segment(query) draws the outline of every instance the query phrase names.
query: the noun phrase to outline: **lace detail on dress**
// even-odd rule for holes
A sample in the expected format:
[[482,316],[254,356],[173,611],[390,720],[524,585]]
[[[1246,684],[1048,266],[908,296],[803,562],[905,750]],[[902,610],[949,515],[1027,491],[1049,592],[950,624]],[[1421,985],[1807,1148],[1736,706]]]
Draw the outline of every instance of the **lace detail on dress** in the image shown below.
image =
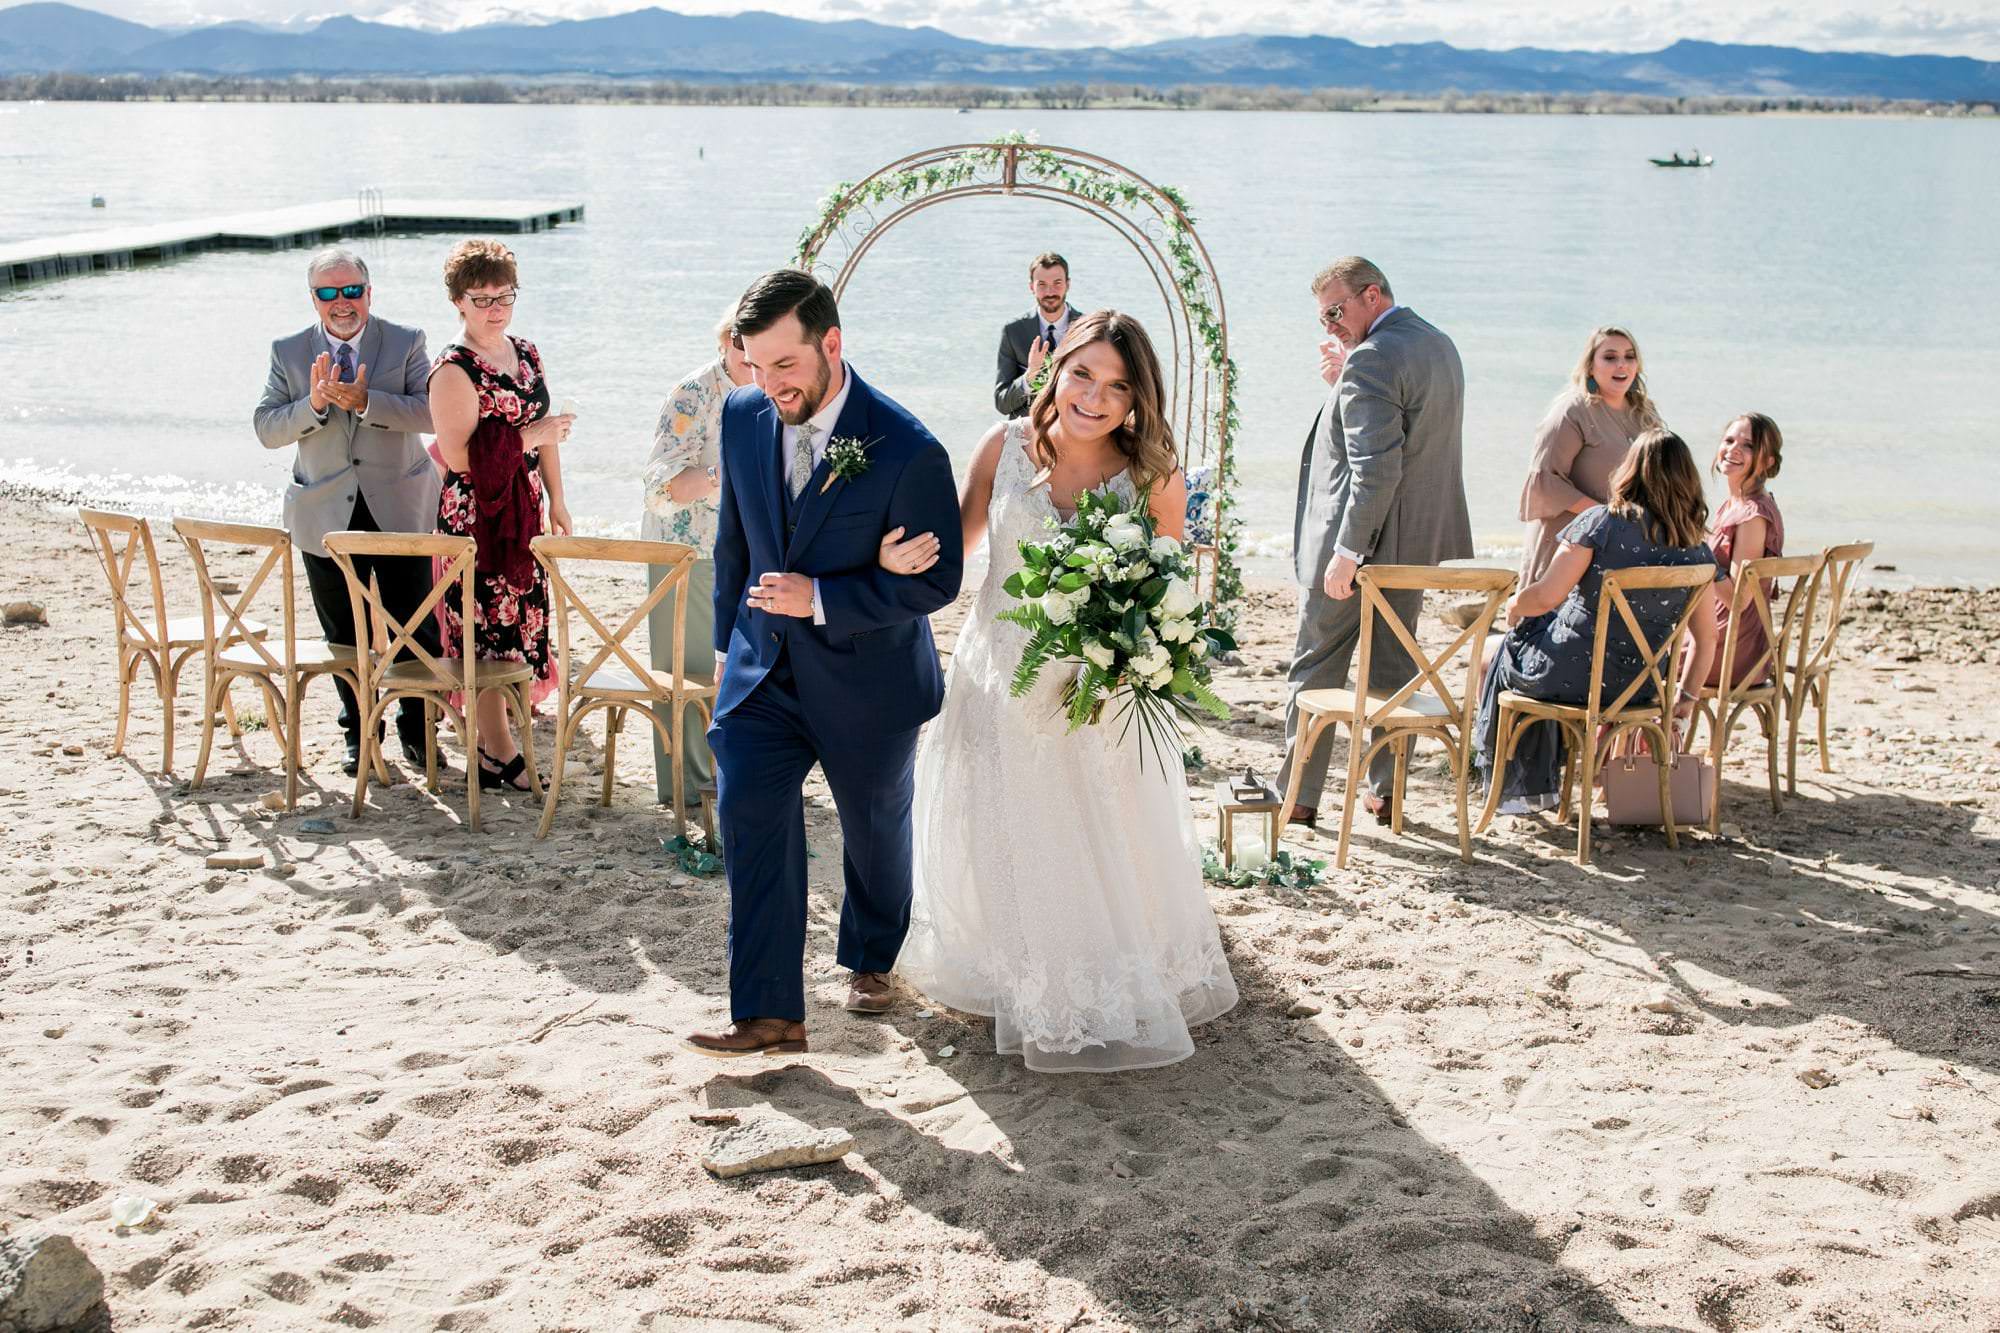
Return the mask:
[[[1060,709],[1061,673],[1051,669],[1027,696],[1013,699],[1008,690],[1028,631],[994,617],[1017,602],[1001,586],[1021,565],[1019,544],[1043,534],[1057,515],[1046,486],[1034,486],[1023,421],[1009,424],[988,510],[989,569],[954,650],[944,710],[923,737],[916,764],[914,918],[897,968],[904,978],[941,1004],[994,1017],[996,1048],[1044,1071],[1129,1069],[1172,1063],[1193,1053],[1188,1028],[1227,1011],[1237,998],[1200,872],[1200,856],[1181,771],[1140,759],[1138,731],[1123,735],[1114,721],[1067,733]],[[1107,485],[1129,501],[1136,494],[1123,473]]]

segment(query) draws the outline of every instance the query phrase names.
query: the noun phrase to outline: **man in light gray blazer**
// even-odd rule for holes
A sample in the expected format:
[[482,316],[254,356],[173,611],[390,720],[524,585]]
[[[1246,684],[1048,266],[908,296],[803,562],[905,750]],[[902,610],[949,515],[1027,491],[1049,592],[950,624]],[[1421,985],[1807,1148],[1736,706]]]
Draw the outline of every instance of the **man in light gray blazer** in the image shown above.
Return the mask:
[[[1280,791],[1289,783],[1298,723],[1296,697],[1303,690],[1345,687],[1360,631],[1362,604],[1353,582],[1361,564],[1428,564],[1473,555],[1462,469],[1464,380],[1460,358],[1451,339],[1396,301],[1385,275],[1366,259],[1350,256],[1328,265],[1311,283],[1322,325],[1345,350],[1345,360],[1304,444],[1295,525],[1296,574],[1305,589],[1289,678],[1287,762],[1279,777]],[[1410,678],[1416,667],[1393,637],[1377,632],[1371,645],[1370,690],[1392,692]],[[1332,741],[1330,731],[1306,758],[1295,822],[1313,823],[1323,791]],[[1386,823],[1393,786],[1393,747],[1384,747],[1371,761],[1363,806]],[[1383,596],[1414,631],[1423,594],[1397,591]],[[1328,348],[1322,362],[1331,374],[1340,354]]]
[[1048,356],[1052,353],[1078,313],[1068,302],[1069,268],[1064,256],[1048,251],[1032,259],[1029,272],[1031,296],[1035,304],[1029,313],[1003,326],[997,360],[994,401],[996,410],[1011,419],[1025,416],[1032,398],[1031,385]]
[[[312,599],[327,641],[348,644],[357,642],[346,582],[322,545],[327,533],[346,530],[431,534],[436,528],[441,478],[419,435],[432,430],[428,399],[429,362],[423,332],[370,316],[372,290],[365,261],[347,250],[329,249],[314,255],[306,272],[316,320],[304,330],[273,342],[267,383],[252,420],[265,449],[296,448],[291,481],[284,496],[284,524],[302,555]],[[428,595],[432,584],[429,560],[415,557],[357,559],[354,566],[364,582],[373,572],[390,613],[409,617]],[[402,700],[397,727],[406,760],[422,764],[428,727],[420,700]],[[344,770],[353,776],[358,763],[361,720],[352,690],[337,682],[347,753]],[[418,635],[428,652],[439,651],[434,619],[426,617],[428,636]]]

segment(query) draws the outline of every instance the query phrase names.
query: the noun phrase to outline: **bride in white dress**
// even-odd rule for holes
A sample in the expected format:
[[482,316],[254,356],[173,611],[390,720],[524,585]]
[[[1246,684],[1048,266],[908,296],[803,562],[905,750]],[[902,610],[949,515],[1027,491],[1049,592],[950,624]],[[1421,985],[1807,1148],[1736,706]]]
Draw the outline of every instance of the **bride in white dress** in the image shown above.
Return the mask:
[[[1185,483],[1176,462],[1157,359],[1142,327],[1128,316],[1104,310],[1077,320],[1053,358],[1053,370],[1026,419],[998,423],[982,440],[960,499],[965,549],[989,539],[990,567],[955,647],[942,714],[928,726],[915,762],[913,921],[896,968],[905,981],[944,1006],[993,1018],[996,1048],[1043,1072],[1104,1072],[1168,1065],[1194,1053],[1189,1029],[1229,1010],[1238,999],[1202,879],[1200,850],[1177,757],[1141,756],[1142,730],[1122,727],[1114,700],[1101,722],[1068,734],[1060,703],[1063,670],[1049,668],[1031,693],[1014,699],[1008,689],[1029,631],[994,618],[1016,602],[1001,585],[1021,565],[1018,544],[1046,533],[1048,519],[1069,519],[1081,491],[1106,487],[1130,501],[1144,493],[1160,534],[1185,536]],[[882,563],[898,573],[922,569],[936,548],[929,533],[899,543],[900,528],[884,541]]]

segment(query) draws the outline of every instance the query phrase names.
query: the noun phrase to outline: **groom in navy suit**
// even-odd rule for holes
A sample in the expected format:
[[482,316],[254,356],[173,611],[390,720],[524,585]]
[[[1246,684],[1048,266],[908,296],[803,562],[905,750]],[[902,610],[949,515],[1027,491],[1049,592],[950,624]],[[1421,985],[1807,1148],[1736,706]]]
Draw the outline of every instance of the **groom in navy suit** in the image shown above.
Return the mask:
[[[719,813],[731,898],[728,946],[732,1021],[726,1030],[690,1036],[695,1048],[720,1056],[807,1050],[802,968],[807,914],[807,862],[802,785],[816,762],[824,772],[841,821],[845,886],[836,958],[853,973],[846,1008],[874,1013],[891,1004],[888,978],[908,927],[912,889],[912,783],[918,731],[942,706],[943,680],[927,617],[952,601],[960,586],[962,548],[956,492],[946,451],[910,413],[866,384],[844,363],[837,305],[831,290],[804,271],[780,270],[758,279],[740,300],[733,324],[754,382],[730,394],[723,411],[715,596],[718,695],[709,738],[719,769]],[[892,575],[878,564],[879,541],[894,528],[939,534],[940,559],[919,576]]]

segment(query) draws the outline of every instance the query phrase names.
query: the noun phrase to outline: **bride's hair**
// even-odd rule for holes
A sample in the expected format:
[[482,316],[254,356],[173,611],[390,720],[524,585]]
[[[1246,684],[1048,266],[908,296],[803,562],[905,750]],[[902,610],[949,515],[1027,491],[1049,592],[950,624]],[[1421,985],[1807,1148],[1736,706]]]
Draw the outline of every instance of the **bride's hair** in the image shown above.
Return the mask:
[[1167,411],[1163,376],[1151,340],[1137,319],[1114,310],[1100,310],[1075,319],[1056,351],[1044,383],[1030,409],[1030,452],[1039,470],[1035,483],[1046,480],[1058,458],[1050,432],[1057,418],[1056,391],[1065,367],[1086,345],[1108,341],[1124,361],[1134,400],[1129,418],[1114,429],[1112,440],[1126,460],[1135,488],[1145,493],[1173,476],[1180,466]]

